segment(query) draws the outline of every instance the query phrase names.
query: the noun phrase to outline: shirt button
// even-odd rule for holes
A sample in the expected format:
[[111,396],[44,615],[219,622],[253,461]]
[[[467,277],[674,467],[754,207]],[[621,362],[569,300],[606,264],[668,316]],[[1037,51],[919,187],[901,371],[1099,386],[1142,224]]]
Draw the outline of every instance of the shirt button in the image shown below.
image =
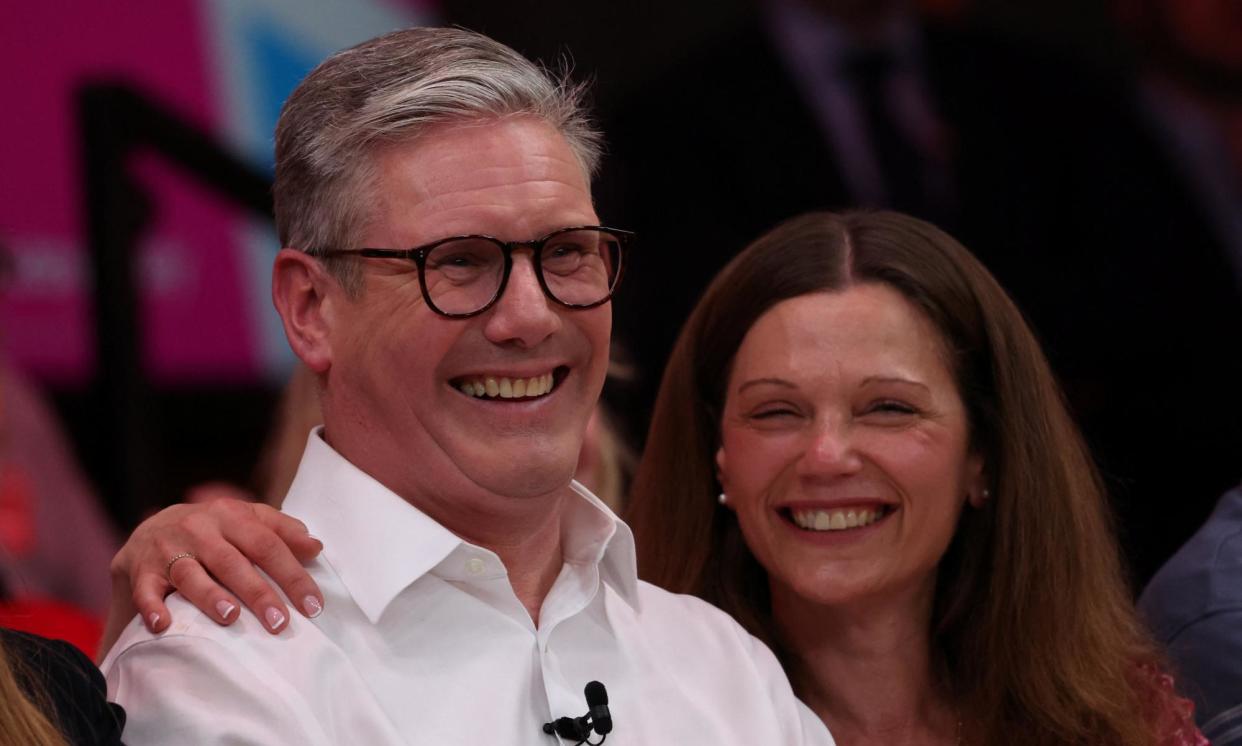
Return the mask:
[[469,574],[477,576],[483,574],[486,569],[486,564],[484,560],[476,557],[469,559],[465,564],[466,569]]

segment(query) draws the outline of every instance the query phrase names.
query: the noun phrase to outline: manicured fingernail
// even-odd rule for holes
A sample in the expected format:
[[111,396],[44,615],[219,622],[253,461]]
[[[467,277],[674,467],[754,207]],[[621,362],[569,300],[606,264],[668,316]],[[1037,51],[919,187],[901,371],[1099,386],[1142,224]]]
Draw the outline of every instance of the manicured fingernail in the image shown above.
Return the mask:
[[322,605],[316,597],[309,595],[304,598],[303,607],[307,616],[314,619],[322,613],[323,609]]
[[265,619],[270,629],[275,630],[279,628],[284,624],[286,617],[281,611],[274,607],[269,607],[265,613]]
[[148,621],[149,629],[154,632],[161,618],[159,612],[153,612],[148,616]]
[[316,541],[317,541],[322,544],[323,543],[321,539],[317,536],[313,534],[309,533],[307,533],[307,537]]
[[233,604],[226,600],[221,600],[216,603],[216,609],[219,616],[223,619],[227,620],[236,608]]

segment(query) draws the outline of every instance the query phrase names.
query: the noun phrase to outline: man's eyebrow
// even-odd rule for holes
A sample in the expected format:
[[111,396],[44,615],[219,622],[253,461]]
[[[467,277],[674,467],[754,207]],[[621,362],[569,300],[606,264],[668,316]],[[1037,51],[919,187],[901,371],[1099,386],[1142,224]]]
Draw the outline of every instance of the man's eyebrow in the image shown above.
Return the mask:
[[785,379],[770,377],[751,379],[742,384],[738,387],[737,392],[740,393],[752,387],[765,384],[774,385],[786,388],[793,389],[798,388],[795,384]]

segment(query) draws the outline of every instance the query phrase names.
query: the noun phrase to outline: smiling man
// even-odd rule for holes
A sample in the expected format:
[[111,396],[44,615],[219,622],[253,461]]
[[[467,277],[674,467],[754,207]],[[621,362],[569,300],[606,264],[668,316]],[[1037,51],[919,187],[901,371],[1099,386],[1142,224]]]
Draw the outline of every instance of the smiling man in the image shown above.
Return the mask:
[[[669,594],[637,580],[630,530],[572,478],[586,426],[605,378],[611,319],[610,301],[630,234],[599,225],[589,189],[599,142],[577,103],[577,92],[492,40],[460,29],[422,29],[392,33],[333,56],[311,73],[286,103],[277,129],[276,212],[283,248],[274,265],[273,296],[292,349],[319,378],[325,426],[313,433],[284,506],[325,543],[311,570],[327,602],[314,618],[243,618],[224,628],[177,597],[169,600],[176,622],[158,638],[134,621],[104,663],[111,695],[132,714],[124,737],[130,743],[556,743],[543,724],[587,713],[584,686],[602,681],[612,708],[609,743],[830,744],[824,726],[796,701],[774,656],[722,613],[696,599]],[[604,687],[591,686],[594,733],[561,723],[569,742],[608,731],[598,703]],[[188,582],[202,569],[182,550],[170,557],[170,569]]]

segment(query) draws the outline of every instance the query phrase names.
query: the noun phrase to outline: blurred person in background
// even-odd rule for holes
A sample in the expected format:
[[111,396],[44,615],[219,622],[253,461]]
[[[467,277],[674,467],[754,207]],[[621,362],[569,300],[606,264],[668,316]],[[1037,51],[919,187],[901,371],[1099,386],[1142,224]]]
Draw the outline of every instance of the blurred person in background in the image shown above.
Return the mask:
[[[88,654],[94,654],[109,601],[108,564],[119,543],[96,497],[82,473],[53,412],[39,390],[6,358],[0,355],[0,625],[68,640]],[[0,293],[6,270],[0,269]]]
[[1148,117],[1184,189],[1188,210],[1196,211],[1211,241],[1225,248],[1234,269],[1234,278],[1242,287],[1242,6],[1232,0],[1115,0],[1120,26],[1134,45],[1139,67],[1137,92],[1140,110]]
[[[1242,5],[1232,0],[1117,0],[1115,7],[1122,29],[1134,44],[1139,67],[1135,91],[1138,105],[1154,130],[1182,190],[1183,210],[1196,216],[1203,233],[1187,238],[1218,246],[1232,262],[1232,280],[1242,288]],[[1196,703],[1196,718],[1205,735],[1217,745],[1242,741],[1242,490],[1236,487],[1221,496],[1209,518],[1154,576],[1140,597],[1139,606],[1157,638],[1166,645],[1186,691]],[[1242,413],[1226,404],[1209,419],[1242,422]],[[1200,493],[1187,492],[1188,487],[1169,496],[1177,501]],[[1236,336],[1223,338],[1220,344],[1238,347],[1242,342]],[[1178,247],[1169,247],[1169,262],[1178,262]]]
[[[105,566],[116,542],[49,409],[36,390],[8,361],[0,357],[0,578],[0,740],[0,746],[118,746],[126,715],[121,707],[105,702],[105,681],[87,655],[95,652],[107,595]],[[9,255],[0,244],[0,292],[13,269]]]
[[1218,745],[1237,743],[1242,737],[1242,486],[1223,494],[1206,523],[1157,573],[1139,598],[1139,607],[1157,639],[1166,645],[1183,687],[1196,703],[1196,719],[1205,736]]

